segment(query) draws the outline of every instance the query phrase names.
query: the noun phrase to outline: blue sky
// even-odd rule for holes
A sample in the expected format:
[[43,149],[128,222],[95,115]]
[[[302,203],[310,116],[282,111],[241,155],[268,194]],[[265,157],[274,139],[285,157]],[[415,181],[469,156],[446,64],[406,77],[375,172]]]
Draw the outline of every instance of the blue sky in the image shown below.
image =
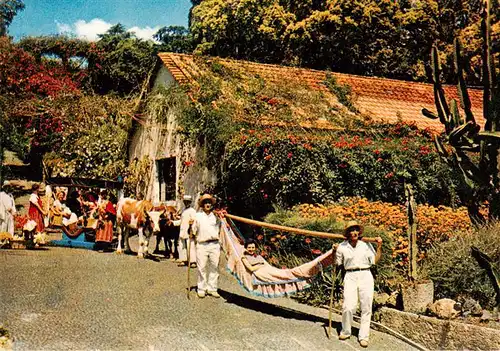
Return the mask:
[[191,6],[190,0],[24,0],[26,9],[18,14],[9,28],[9,33],[17,40],[24,36],[35,35],[45,35],[63,33],[93,40],[99,32],[105,31],[111,24],[122,23],[126,27],[135,31],[138,36],[146,38],[158,28],[167,25],[182,25],[187,26],[189,10]]

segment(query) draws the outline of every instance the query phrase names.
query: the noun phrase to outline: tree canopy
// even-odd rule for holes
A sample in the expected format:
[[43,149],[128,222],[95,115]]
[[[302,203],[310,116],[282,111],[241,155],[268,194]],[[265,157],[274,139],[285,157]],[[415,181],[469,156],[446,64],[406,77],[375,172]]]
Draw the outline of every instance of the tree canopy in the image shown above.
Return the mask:
[[0,36],[3,36],[7,35],[7,30],[9,26],[12,22],[17,13],[23,10],[25,6],[22,0],[0,0]]
[[[357,74],[383,76],[403,79],[422,80],[430,74],[428,59],[431,47],[435,42],[440,47],[448,63],[452,64],[453,38],[467,32],[468,37],[478,37],[481,0],[403,0],[399,1],[385,0],[306,0],[302,1],[284,0],[236,0],[232,1],[216,0],[193,1],[190,19],[190,27],[197,53],[264,62],[280,63]],[[470,57],[475,57],[478,50],[477,43],[473,42],[467,49]],[[452,72],[444,71],[446,80],[453,80]],[[494,26],[497,38],[500,33],[500,27]],[[478,80],[472,73],[468,80]],[[477,57],[471,64],[478,64]],[[473,66],[471,72],[478,68]]]

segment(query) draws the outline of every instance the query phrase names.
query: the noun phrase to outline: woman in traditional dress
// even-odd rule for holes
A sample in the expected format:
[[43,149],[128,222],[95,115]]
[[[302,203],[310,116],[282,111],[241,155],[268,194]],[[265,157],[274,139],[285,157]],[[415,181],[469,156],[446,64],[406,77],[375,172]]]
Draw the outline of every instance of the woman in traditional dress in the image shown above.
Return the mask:
[[53,204],[51,210],[52,214],[51,223],[54,226],[58,226],[58,227],[62,226],[63,222],[63,216],[65,216],[65,207],[66,207],[64,203],[65,193],[61,191],[59,191],[56,196],[56,199]]
[[30,204],[28,214],[29,218],[37,223],[36,229],[37,233],[42,233],[45,229],[43,217],[47,215],[42,208],[43,204],[38,194],[40,188],[39,184],[33,184],[32,189],[32,193],[29,199]]
[[109,245],[112,241],[113,237],[113,222],[116,217],[116,210],[113,204],[109,200],[107,192],[102,192],[101,195],[102,201],[99,207],[99,215],[100,223],[96,232],[96,236],[95,240],[100,248],[104,248]]

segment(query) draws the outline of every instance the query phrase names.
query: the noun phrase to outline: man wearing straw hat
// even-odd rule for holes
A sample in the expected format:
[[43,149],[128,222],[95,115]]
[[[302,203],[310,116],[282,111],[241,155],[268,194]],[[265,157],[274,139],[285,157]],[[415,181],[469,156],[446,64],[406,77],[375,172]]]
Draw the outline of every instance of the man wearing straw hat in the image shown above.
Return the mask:
[[217,291],[218,276],[219,276],[218,268],[220,253],[219,235],[221,227],[221,221],[213,212],[214,206],[216,202],[215,198],[209,194],[203,194],[199,200],[199,204],[201,211],[197,213],[193,222],[193,233],[196,237],[196,256],[198,273],[197,294],[199,298],[203,298],[207,295],[219,298],[220,296]]
[[[190,238],[189,228],[190,224],[190,221],[195,219],[196,214],[196,210],[191,207],[192,201],[192,196],[188,195],[184,195],[183,202],[185,207],[181,214],[180,225],[179,241],[178,248],[179,257],[178,261],[180,266],[185,266],[190,264],[193,269],[196,264],[196,245],[195,241],[193,237]],[[188,263],[188,256],[190,261]],[[189,256],[188,254],[188,248],[189,250]]]
[[14,216],[16,213],[15,201],[11,193],[12,189],[12,185],[9,181],[5,181],[3,185],[2,190],[0,193],[0,232],[7,232],[12,235],[14,234]]
[[335,245],[336,251],[336,263],[338,266],[343,265],[346,272],[344,280],[344,288],[342,316],[342,330],[339,336],[339,340],[347,340],[351,335],[351,327],[353,318],[358,302],[358,295],[361,309],[361,319],[358,337],[359,342],[362,347],[367,347],[368,345],[373,296],[374,292],[374,283],[370,268],[374,264],[378,262],[381,256],[382,239],[378,237],[374,239],[377,244],[377,250],[375,251],[370,243],[362,241],[363,227],[356,221],[349,221],[345,227],[344,236],[346,240],[339,245]]

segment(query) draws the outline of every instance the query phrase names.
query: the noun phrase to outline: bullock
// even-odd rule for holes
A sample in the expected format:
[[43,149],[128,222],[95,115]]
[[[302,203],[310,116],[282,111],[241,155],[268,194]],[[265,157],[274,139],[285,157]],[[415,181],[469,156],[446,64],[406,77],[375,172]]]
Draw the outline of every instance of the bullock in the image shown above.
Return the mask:
[[117,205],[117,218],[116,216],[118,235],[118,242],[117,253],[122,253],[122,233],[125,251],[130,251],[129,243],[128,240],[130,229],[137,229],[139,236],[138,258],[143,258],[145,253],[147,254],[148,243],[150,236],[159,232],[160,232],[160,218],[163,214],[163,211],[155,211],[151,202],[146,200],[137,200],[129,198],[122,198]]
[[162,205],[154,208],[154,210],[162,212],[163,214],[160,219],[160,231],[157,235],[156,246],[155,253],[159,253],[159,246],[162,239],[163,239],[165,247],[165,257],[169,258],[175,258],[176,253],[180,229],[180,217],[175,207]]

